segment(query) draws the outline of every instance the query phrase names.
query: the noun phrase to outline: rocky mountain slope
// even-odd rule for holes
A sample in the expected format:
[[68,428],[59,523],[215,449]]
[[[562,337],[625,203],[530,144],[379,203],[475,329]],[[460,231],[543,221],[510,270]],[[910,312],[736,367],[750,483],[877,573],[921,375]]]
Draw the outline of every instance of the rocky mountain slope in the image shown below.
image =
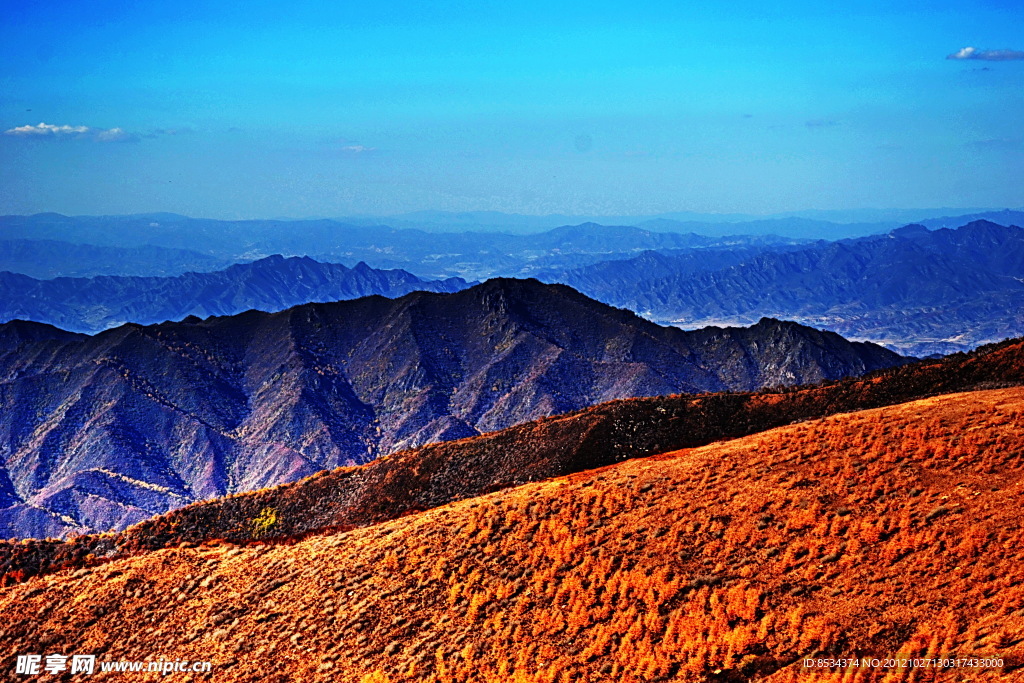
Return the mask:
[[[108,661],[210,661],[212,674],[182,675],[182,680],[466,683],[480,681],[579,681],[641,683],[666,680],[791,683],[813,680],[890,681],[1018,680],[1024,661],[1024,534],[1018,505],[1024,478],[1024,392],[1019,388],[957,394],[786,426],[733,441],[645,458],[501,491],[364,528],[284,544],[237,547],[225,542],[162,550],[89,568],[73,568],[0,591],[0,643],[8,653],[96,653],[98,680],[120,680],[125,674],[101,669]],[[969,668],[849,665],[804,669],[804,659],[967,660]],[[137,680],[163,680],[158,673],[137,673]],[[274,519],[269,510],[256,523]]]
[[[662,256],[656,264],[633,261],[603,263],[571,271],[557,278],[600,300],[641,312],[649,318],[695,328],[710,324],[747,324],[764,316],[792,319],[858,339],[868,339],[912,355],[947,353],[1024,334],[1024,229],[977,221],[954,230],[906,226],[885,236],[818,244],[806,248],[763,252],[738,263],[704,266],[685,257],[674,263]],[[638,274],[626,284],[617,272]]]
[[303,303],[336,301],[374,295],[397,297],[413,291],[454,292],[469,286],[459,278],[436,281],[423,280],[403,270],[374,270],[362,262],[352,268],[302,257],[285,258],[276,255],[250,263],[234,265],[220,271],[199,273],[193,272],[173,277],[122,277],[62,278],[39,280],[11,273],[0,273],[0,321],[20,319],[52,324],[71,331],[96,332],[129,322],[145,325],[192,316],[231,315],[248,310],[278,311]]
[[224,539],[236,542],[272,542],[374,524],[479,495],[680,448],[696,447],[841,413],[897,404],[917,399],[956,392],[1024,385],[1024,341],[1017,340],[938,360],[928,360],[872,373],[865,377],[777,391],[666,396],[613,401],[562,416],[546,418],[477,437],[425,446],[383,457],[359,467],[343,467],[289,484],[194,504],[145,521],[119,533],[84,535],[65,541],[46,540],[0,541],[0,585],[48,573],[65,566],[77,567],[159,549]]
[[494,280],[453,295],[415,293],[392,301],[379,296],[328,304],[308,304],[274,314],[250,312],[235,316],[147,326],[127,325],[90,337],[74,337],[45,326],[16,325],[40,339],[21,344],[0,362],[0,490],[6,505],[0,512],[0,536],[48,536],[83,530],[119,528],[192,501],[298,479],[328,467],[361,463],[387,453],[428,443],[467,437],[618,398],[800,384],[858,374],[903,363],[905,359],[874,345],[851,343],[834,334],[768,319],[750,328],[709,329],[691,332],[659,327],[628,312],[597,303],[564,286],[547,286],[535,281]]

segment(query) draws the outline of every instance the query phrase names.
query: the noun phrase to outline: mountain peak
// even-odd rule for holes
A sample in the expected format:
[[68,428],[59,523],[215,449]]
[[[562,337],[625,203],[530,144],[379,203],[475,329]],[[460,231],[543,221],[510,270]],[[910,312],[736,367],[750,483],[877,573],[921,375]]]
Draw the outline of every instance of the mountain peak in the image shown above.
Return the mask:
[[816,328],[805,325],[792,320],[782,319],[768,316],[764,316],[749,329],[782,330],[804,330],[818,334],[822,332]]
[[67,340],[85,338],[86,335],[67,331],[49,324],[19,319],[0,324],[0,339],[1,345],[10,347],[25,342],[34,342],[50,340]]
[[512,298],[521,298],[525,296],[543,296],[545,292],[553,292],[561,290],[576,291],[564,285],[543,283],[534,278],[512,278],[500,277],[490,279],[475,285],[466,290],[467,294],[471,292],[484,297],[496,295]]
[[990,231],[994,230],[999,231],[1004,231],[1008,228],[1014,226],[1009,226],[993,222],[986,219],[979,219],[966,224],[960,228],[960,230],[969,231],[985,230]]
[[[220,316],[207,308],[204,324],[170,322],[146,329],[134,323],[56,350],[21,344],[0,348],[0,376],[9,377],[10,396],[36,390],[39,405],[54,405],[70,394],[86,395],[101,389],[112,397],[75,418],[54,423],[47,439],[70,445],[52,458],[24,457],[10,464],[12,479],[35,482],[22,500],[44,510],[58,509],[68,497],[83,501],[75,523],[101,530],[125,524],[196,499],[291,481],[323,469],[354,464],[426,443],[459,439],[614,399],[810,383],[901,364],[904,359],[883,349],[860,347],[838,337],[823,347],[815,330],[769,319],[759,327],[690,332],[658,325],[589,298],[564,285],[546,285],[534,279],[499,278],[453,294],[413,293],[399,299],[379,297],[297,306],[276,314]],[[0,528],[45,536],[66,531],[59,521],[15,506],[0,510]],[[11,425],[35,415],[35,405],[0,411],[0,452],[36,452],[41,447]],[[94,495],[96,472],[120,473],[125,478],[103,484],[116,501],[137,500],[143,490],[146,504],[110,506]],[[184,444],[171,439],[162,444],[117,436],[112,447],[111,436],[152,432],[197,435]],[[68,379],[40,386],[34,378],[68,370]],[[23,512],[41,521],[29,530],[18,521]],[[765,326],[787,326],[780,334]]]
[[909,224],[891,231],[890,234],[895,237],[908,238],[913,238],[930,233],[930,230],[926,226],[919,224]]

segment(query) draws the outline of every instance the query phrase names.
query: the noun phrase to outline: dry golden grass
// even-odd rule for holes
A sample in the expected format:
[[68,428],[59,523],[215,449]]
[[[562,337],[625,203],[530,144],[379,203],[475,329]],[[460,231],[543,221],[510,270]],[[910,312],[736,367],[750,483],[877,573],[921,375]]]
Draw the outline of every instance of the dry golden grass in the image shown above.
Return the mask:
[[[212,681],[469,682],[567,683],[571,681],[869,681],[1024,680],[1024,617],[1024,537],[1020,507],[1024,450],[1024,388],[958,394],[797,424],[737,440],[646,458],[503,491],[369,527],[283,546],[173,548],[86,569],[43,577],[0,591],[0,646],[7,653],[98,653],[101,659],[173,658],[214,661]],[[1006,665],[985,671],[803,670],[799,659],[821,652],[836,656],[1001,657]],[[163,680],[157,674],[130,674],[133,680]]]

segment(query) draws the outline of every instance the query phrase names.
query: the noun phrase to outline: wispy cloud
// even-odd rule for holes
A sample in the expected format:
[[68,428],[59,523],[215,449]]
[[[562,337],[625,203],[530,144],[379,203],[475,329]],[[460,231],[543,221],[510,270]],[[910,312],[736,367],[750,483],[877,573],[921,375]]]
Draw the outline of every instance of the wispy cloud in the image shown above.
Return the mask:
[[1008,49],[984,50],[978,49],[974,47],[965,47],[947,56],[948,60],[968,60],[1001,61],[1024,60],[1024,51]]
[[111,129],[96,132],[95,136],[98,142],[129,142],[138,140],[138,136],[127,132],[120,127],[116,127]]
[[8,129],[4,134],[9,135],[23,137],[62,137],[83,135],[89,132],[91,128],[84,126],[53,125],[41,122],[37,125],[26,125]]
[[19,126],[4,131],[5,135],[25,138],[40,139],[58,139],[79,138],[90,139],[99,142],[128,142],[137,140],[139,137],[119,127],[108,129],[98,129],[87,126],[57,125],[40,122],[39,124]]
[[377,148],[368,146],[360,145],[349,145],[341,147],[341,151],[347,154],[352,154],[356,155],[369,153],[377,151]]

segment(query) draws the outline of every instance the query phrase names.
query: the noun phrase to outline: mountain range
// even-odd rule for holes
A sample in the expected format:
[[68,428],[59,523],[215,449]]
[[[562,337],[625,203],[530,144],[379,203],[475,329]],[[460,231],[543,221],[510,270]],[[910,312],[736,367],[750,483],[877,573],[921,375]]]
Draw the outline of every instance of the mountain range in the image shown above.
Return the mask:
[[837,335],[767,318],[750,328],[712,328],[691,332],[657,326],[630,313],[594,301],[565,286],[499,278],[454,294],[414,293],[394,300],[377,296],[326,304],[307,304],[276,313],[255,312],[146,326],[130,323],[90,337],[39,324],[19,322],[0,326],[0,337],[11,341],[0,354],[0,533],[33,536],[119,528],[192,501],[289,481],[338,465],[361,463],[396,450],[471,436],[618,398],[794,385],[853,375],[905,363],[906,359],[875,345],[849,342]]
[[[472,232],[429,233],[421,230],[376,224],[357,225],[330,220],[283,221],[221,221],[162,214],[135,216],[70,217],[57,214],[39,214],[31,216],[0,216],[0,240],[17,241],[36,240],[61,241],[72,251],[86,245],[123,250],[124,258],[131,258],[132,250],[155,246],[176,253],[199,250],[206,258],[227,262],[248,262],[276,254],[302,256],[349,265],[362,261],[378,269],[404,269],[426,278],[462,277],[474,281],[497,276],[526,277],[544,269],[577,267],[614,257],[626,258],[647,250],[667,250],[711,247],[792,245],[803,240],[768,235],[708,236],[654,231],[631,226],[608,226],[589,223],[554,228],[538,234],[521,235]],[[68,276],[81,267],[58,255],[45,264],[31,264],[32,275],[42,270]],[[25,267],[24,259],[0,260],[0,269],[16,272]],[[146,261],[136,261],[135,268],[143,268]],[[123,264],[110,272],[123,272]]]
[[[714,237],[593,224],[563,226],[532,235],[465,233],[428,234],[414,229],[348,225],[330,221],[206,221],[177,216],[73,217],[46,215],[0,218],[0,235],[22,237],[0,243],[9,247],[13,266],[27,270],[32,253],[41,256],[33,270],[51,273],[71,263],[70,255],[96,250],[108,262],[123,256],[122,270],[145,270],[139,259],[153,257],[153,270],[173,269],[194,255],[202,271],[218,263],[255,258],[273,247],[284,253],[318,252],[321,262],[273,256],[222,270],[160,278],[103,277],[41,280],[0,272],[0,320],[23,318],[92,333],[127,321],[145,324],[189,316],[228,315],[250,308],[272,311],[309,301],[324,301],[374,293],[395,296],[416,289],[448,292],[466,285],[452,273],[481,279],[493,275],[534,276],[546,282],[567,284],[602,302],[630,309],[656,322],[694,329],[712,325],[749,325],[764,317],[788,319],[917,356],[951,353],[1024,333],[1024,253],[1021,228],[978,219],[955,229],[910,225],[879,235],[830,242],[750,236]],[[28,234],[129,245],[92,247],[22,238]],[[1007,222],[1022,215],[1018,211],[983,213]],[[925,221],[930,225],[959,224],[960,218],[937,217]],[[375,271],[375,267],[404,268],[409,272]],[[204,253],[179,249],[188,244]]]
[[375,270],[361,262],[351,269],[339,264],[321,263],[307,257],[284,258],[276,255],[250,263],[234,265],[218,272],[200,273],[191,272],[171,277],[144,277],[106,276],[39,280],[12,273],[0,272],[0,322],[21,319],[51,324],[70,331],[97,332],[128,322],[145,324],[182,319],[189,316],[231,315],[252,309],[273,312],[304,303],[343,300],[378,294],[393,298],[414,291],[452,292],[465,288],[468,283],[458,278],[435,281],[424,280],[402,270]]
[[422,211],[386,216],[350,216],[336,218],[339,222],[357,225],[387,225],[398,228],[412,228],[429,232],[455,232],[474,231],[516,234],[540,233],[560,226],[592,223],[641,227],[649,230],[673,232],[694,232],[707,236],[742,235],[764,235],[768,234],[815,239],[842,239],[883,232],[911,223],[925,223],[932,227],[957,227],[973,220],[986,219],[1001,223],[1005,220],[1020,224],[1022,211],[947,207],[943,208],[903,209],[811,210],[764,215],[729,213],[674,212],[651,215],[569,215],[565,214],[533,215],[511,214],[494,211],[470,211],[464,212]]
[[[0,645],[14,653],[96,653],[98,675],[108,663],[154,660],[211,662],[216,681],[352,680],[360,683],[583,680],[640,683],[659,680],[795,682],[806,679],[809,658],[821,680],[914,680],[914,667],[882,664],[886,659],[971,662],[963,665],[930,664],[935,680],[983,680],[1015,680],[1024,664],[1020,523],[1024,345],[1019,341],[885,371],[867,377],[789,391],[622,400],[492,435],[396,454],[359,468],[344,468],[283,487],[192,505],[123,532],[58,541],[0,542],[5,587],[0,594]],[[331,525],[353,502],[364,507],[355,525]],[[531,464],[560,462],[569,470],[531,470]],[[499,490],[472,490],[496,475]],[[970,390],[907,401],[916,392],[954,392]],[[392,494],[427,508],[402,508]],[[606,448],[608,435],[623,449]]]
[[1024,334],[1024,229],[977,220],[957,229],[933,229],[910,225],[881,236],[835,242],[820,242],[800,248],[746,254],[740,251],[700,254],[671,255],[648,253],[626,261],[612,261],[544,276],[547,280],[563,282],[612,305],[627,307],[653,320],[694,328],[715,324],[747,324],[764,316],[791,319],[840,333],[850,338],[872,340],[904,353],[919,355],[953,352]]
[[[602,260],[583,267],[545,268],[536,263],[537,277],[546,282],[567,284],[598,300],[630,309],[657,322],[693,329],[716,324],[749,325],[766,316],[789,319],[858,339],[876,342],[903,353],[920,356],[953,352],[1024,333],[1024,230],[978,220],[955,230],[905,226],[884,236],[835,242],[712,246],[644,251],[632,258]],[[229,315],[250,309],[274,311],[307,302],[345,299],[374,294],[395,297],[414,290],[455,291],[469,284],[457,277],[433,282],[400,270],[379,271],[359,262],[354,268],[297,257],[274,256],[218,271],[165,277],[111,277],[37,279],[0,272],[0,320],[22,319],[53,324],[72,331],[95,332],[126,322],[147,324],[189,316]],[[578,234],[569,228],[554,230],[535,246],[546,248],[569,241],[577,248],[600,250],[621,230],[593,225]]]
[[[357,467],[340,467],[291,483],[197,503],[145,520],[119,533],[79,536],[65,541],[0,544],[0,581],[46,573],[85,556],[110,558],[220,539],[235,542],[257,542],[367,526],[496,491],[609,466],[631,459],[737,439],[786,425],[804,423],[835,415],[958,394],[1024,385],[1024,341],[1019,339],[936,360],[923,360],[855,378],[784,390],[663,396],[612,401],[559,416],[544,418],[471,438],[431,444],[384,456]],[[251,523],[267,508],[276,511],[273,524],[258,528]]]
[[204,272],[273,255],[304,256],[351,265],[363,260],[373,268],[406,270],[428,278],[463,277],[470,280],[535,276],[543,270],[576,268],[614,258],[628,258],[646,250],[664,251],[697,248],[790,246],[822,239],[834,240],[880,234],[915,221],[931,228],[955,228],[976,220],[987,220],[1003,225],[1024,224],[1024,212],[972,210],[964,216],[951,209],[913,211],[803,212],[767,217],[679,213],[648,217],[608,216],[591,218],[567,216],[531,217],[485,212],[454,213],[424,212],[395,217],[324,219],[222,221],[162,213],[121,216],[66,216],[53,213],[24,216],[0,216],[0,269],[36,277],[112,275],[167,276],[194,270]]

